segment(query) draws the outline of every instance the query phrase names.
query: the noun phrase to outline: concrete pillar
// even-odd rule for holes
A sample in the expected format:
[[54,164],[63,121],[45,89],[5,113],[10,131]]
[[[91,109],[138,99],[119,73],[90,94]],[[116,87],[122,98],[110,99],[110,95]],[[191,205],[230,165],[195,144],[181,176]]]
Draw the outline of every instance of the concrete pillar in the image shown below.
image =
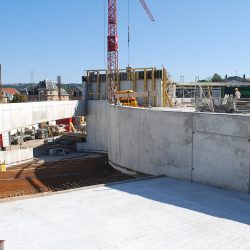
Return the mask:
[[85,113],[84,116],[87,114],[87,110],[88,94],[88,86],[86,77],[82,77],[82,87],[83,89],[82,98],[84,106]]
[[4,250],[4,240],[0,240],[0,250]]

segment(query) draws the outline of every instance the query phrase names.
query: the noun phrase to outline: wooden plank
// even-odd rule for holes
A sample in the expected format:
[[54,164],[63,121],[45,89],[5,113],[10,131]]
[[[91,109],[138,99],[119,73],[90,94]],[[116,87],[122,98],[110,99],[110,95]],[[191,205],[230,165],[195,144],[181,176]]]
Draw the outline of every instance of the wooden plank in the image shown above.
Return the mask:
[[151,92],[153,91],[149,91],[145,92],[137,92],[131,93],[119,94],[115,94],[115,97],[118,98],[122,98],[137,97],[145,97],[152,96],[156,96],[156,95],[155,91]]

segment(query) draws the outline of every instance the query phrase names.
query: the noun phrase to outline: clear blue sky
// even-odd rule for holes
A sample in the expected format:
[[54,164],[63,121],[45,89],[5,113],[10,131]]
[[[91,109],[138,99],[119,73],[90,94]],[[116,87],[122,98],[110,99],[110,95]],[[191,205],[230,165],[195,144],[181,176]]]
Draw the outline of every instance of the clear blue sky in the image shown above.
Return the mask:
[[[195,76],[199,75],[200,79],[211,75],[215,72],[225,75],[245,74],[250,77],[250,19],[249,15],[250,5],[250,0],[145,0],[156,19],[154,23],[149,20],[138,0],[130,0],[131,50],[131,66],[135,67],[154,66],[159,67],[164,64],[175,80],[179,80],[181,75],[185,75],[185,80],[194,80]],[[0,61],[3,66],[3,83],[22,82],[30,82],[30,70],[35,71],[35,81],[39,81],[46,77],[55,81],[58,74],[62,75],[64,82],[81,82],[81,77],[84,69],[104,68],[104,5],[109,0],[0,0],[0,24],[1,30]],[[120,67],[126,67],[128,62],[127,55],[127,0],[118,0],[119,32],[119,61]]]

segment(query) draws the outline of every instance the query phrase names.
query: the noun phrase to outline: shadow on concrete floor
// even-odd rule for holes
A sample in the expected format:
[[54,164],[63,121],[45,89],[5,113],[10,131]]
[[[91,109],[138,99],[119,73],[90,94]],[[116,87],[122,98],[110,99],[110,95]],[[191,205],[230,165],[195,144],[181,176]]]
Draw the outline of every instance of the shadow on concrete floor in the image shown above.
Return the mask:
[[141,181],[130,182],[123,184],[106,184],[107,187],[131,194],[140,196],[148,199],[167,204],[191,210],[208,215],[220,218],[222,218],[250,225],[250,196],[248,195],[232,191],[215,188],[195,183],[177,180],[164,177],[150,179]]

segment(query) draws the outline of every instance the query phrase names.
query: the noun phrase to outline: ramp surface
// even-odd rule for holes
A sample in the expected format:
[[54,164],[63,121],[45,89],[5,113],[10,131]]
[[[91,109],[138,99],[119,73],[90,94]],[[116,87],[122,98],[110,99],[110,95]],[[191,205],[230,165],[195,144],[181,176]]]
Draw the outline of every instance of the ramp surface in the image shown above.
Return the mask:
[[2,203],[0,207],[0,237],[5,240],[6,249],[61,249],[188,249],[250,249],[250,196],[230,191],[226,191],[197,184],[173,180],[166,178],[157,178],[141,181],[136,181],[81,190],[39,198]]

